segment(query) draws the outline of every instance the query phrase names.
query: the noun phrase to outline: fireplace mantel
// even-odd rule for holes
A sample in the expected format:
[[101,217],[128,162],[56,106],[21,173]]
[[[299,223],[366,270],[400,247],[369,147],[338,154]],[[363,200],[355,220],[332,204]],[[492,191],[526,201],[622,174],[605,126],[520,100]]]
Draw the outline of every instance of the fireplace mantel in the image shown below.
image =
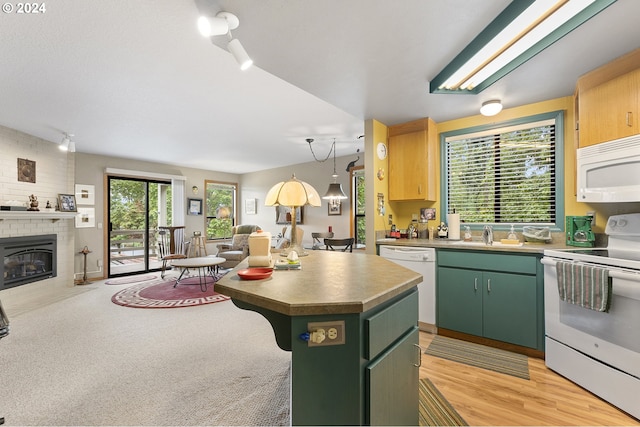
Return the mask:
[[0,211],[0,221],[7,219],[29,220],[34,219],[50,219],[53,223],[61,219],[73,219],[78,214],[74,212],[44,211]]

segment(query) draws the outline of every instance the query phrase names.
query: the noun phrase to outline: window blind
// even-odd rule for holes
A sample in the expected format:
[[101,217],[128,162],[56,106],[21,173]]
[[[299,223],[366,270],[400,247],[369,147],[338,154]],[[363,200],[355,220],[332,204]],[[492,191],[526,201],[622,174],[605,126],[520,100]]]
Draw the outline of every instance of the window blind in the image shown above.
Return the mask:
[[556,181],[555,159],[556,151],[556,121],[552,119],[451,137],[445,138],[447,173],[448,212],[459,213],[463,221],[469,223],[555,223],[556,217],[555,195]]

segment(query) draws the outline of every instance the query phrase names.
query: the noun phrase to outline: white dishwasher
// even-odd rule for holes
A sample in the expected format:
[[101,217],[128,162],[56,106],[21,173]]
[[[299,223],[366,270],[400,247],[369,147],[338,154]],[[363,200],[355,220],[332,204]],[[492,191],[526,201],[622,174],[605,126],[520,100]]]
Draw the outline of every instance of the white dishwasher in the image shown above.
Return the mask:
[[419,296],[419,329],[434,333],[436,332],[436,289],[435,285],[436,279],[436,250],[433,248],[401,246],[389,246],[381,245],[379,249],[380,256],[402,266],[420,274],[423,276],[423,281],[418,284]]

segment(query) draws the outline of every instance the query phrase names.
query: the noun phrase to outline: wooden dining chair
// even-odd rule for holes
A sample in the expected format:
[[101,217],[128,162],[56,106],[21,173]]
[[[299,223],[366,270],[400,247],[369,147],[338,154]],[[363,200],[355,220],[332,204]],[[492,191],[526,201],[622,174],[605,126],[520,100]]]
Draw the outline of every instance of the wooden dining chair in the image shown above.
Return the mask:
[[188,257],[190,242],[184,240],[184,227],[159,227],[158,234],[158,243],[157,241],[159,259],[162,260],[161,274],[161,278],[165,278],[165,271],[172,260],[179,259],[184,259]]
[[355,238],[346,238],[340,239],[328,238],[324,238],[324,242],[326,250],[335,251],[337,246],[338,248],[342,247],[341,251],[345,253],[348,249],[351,253],[352,251]]

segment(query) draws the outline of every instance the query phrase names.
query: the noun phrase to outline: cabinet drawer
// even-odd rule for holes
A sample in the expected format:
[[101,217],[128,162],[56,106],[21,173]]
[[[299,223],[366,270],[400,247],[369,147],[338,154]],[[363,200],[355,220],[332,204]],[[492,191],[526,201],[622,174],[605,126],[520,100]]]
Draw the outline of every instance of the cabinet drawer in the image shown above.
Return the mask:
[[416,290],[405,297],[364,320],[364,332],[365,340],[364,357],[369,360],[373,359],[381,352],[392,344],[409,330],[417,326],[418,318],[418,291]]
[[534,255],[522,255],[504,254],[496,252],[487,253],[481,252],[438,250],[436,259],[439,266],[457,267],[461,268],[518,273],[535,275],[537,271],[538,258]]

